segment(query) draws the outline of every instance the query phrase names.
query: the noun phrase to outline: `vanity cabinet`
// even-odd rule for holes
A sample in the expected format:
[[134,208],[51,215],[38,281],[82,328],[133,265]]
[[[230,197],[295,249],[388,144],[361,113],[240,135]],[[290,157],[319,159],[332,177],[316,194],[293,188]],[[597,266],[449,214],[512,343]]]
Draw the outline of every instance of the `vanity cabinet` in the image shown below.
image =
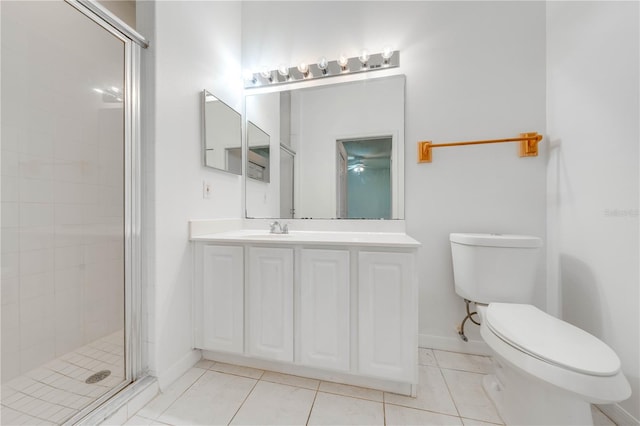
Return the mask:
[[249,274],[247,282],[248,353],[257,357],[289,362],[293,362],[293,248],[277,248],[249,247]]
[[201,258],[197,261],[196,280],[202,284],[196,287],[195,309],[196,323],[196,346],[218,351],[237,353],[243,353],[244,319],[244,275],[243,246],[234,246],[204,245],[196,255]]
[[[273,237],[240,236],[228,241],[221,238],[195,242],[195,280],[194,295],[195,347],[207,351],[204,355],[209,359],[291,374],[415,395],[417,375],[417,282],[415,267],[417,241],[406,238],[393,247],[396,236],[375,234],[371,237],[381,241],[380,245],[367,244],[359,233],[353,236],[319,234],[309,236],[305,234]],[[316,238],[309,243],[301,238]]]
[[300,363],[309,366],[346,371],[350,369],[350,310],[349,251],[343,250],[302,249],[300,259],[301,276],[300,283]]
[[364,374],[391,379],[411,380],[415,374],[414,370],[415,354],[417,343],[415,330],[417,314],[415,304],[416,296],[412,276],[414,269],[414,255],[406,253],[389,253],[360,251],[358,262],[358,308],[358,335],[359,371]]

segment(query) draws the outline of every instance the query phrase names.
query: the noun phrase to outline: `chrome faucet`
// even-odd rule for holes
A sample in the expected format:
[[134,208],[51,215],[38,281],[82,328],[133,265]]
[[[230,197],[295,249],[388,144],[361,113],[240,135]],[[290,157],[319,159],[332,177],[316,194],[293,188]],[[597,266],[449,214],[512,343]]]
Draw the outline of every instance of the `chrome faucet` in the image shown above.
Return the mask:
[[279,221],[275,221],[271,223],[270,224],[270,233],[275,234],[287,234],[289,233],[288,228],[288,224],[281,225]]

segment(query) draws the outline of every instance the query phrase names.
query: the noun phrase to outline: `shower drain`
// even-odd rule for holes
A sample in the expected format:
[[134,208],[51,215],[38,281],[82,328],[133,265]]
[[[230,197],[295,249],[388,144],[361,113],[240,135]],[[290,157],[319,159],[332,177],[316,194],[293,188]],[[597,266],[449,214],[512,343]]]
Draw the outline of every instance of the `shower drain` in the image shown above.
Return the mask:
[[85,383],[89,384],[93,384],[101,381],[107,377],[111,374],[111,370],[102,370],[92,375],[86,379]]

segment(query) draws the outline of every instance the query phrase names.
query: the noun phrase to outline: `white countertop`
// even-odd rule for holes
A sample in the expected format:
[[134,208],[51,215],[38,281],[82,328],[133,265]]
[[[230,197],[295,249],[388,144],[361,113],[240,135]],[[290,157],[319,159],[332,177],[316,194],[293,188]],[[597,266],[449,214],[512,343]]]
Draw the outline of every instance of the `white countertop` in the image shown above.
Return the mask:
[[380,232],[345,232],[323,231],[291,231],[287,234],[270,234],[268,230],[246,229],[236,230],[202,235],[192,236],[190,241],[203,242],[250,243],[292,245],[305,244],[341,246],[377,246],[403,248],[417,248],[422,244],[404,233]]

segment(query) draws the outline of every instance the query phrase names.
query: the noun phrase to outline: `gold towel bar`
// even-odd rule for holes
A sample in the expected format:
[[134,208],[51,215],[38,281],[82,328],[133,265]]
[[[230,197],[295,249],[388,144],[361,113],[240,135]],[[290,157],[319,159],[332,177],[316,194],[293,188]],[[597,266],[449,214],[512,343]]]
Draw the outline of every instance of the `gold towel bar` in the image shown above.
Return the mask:
[[432,162],[432,148],[468,145],[484,144],[510,142],[520,142],[520,147],[519,156],[521,157],[538,156],[538,143],[544,138],[536,132],[530,132],[528,133],[520,133],[520,137],[516,138],[497,139],[477,141],[455,142],[438,144],[434,144],[430,141],[424,141],[418,142],[418,163]]

